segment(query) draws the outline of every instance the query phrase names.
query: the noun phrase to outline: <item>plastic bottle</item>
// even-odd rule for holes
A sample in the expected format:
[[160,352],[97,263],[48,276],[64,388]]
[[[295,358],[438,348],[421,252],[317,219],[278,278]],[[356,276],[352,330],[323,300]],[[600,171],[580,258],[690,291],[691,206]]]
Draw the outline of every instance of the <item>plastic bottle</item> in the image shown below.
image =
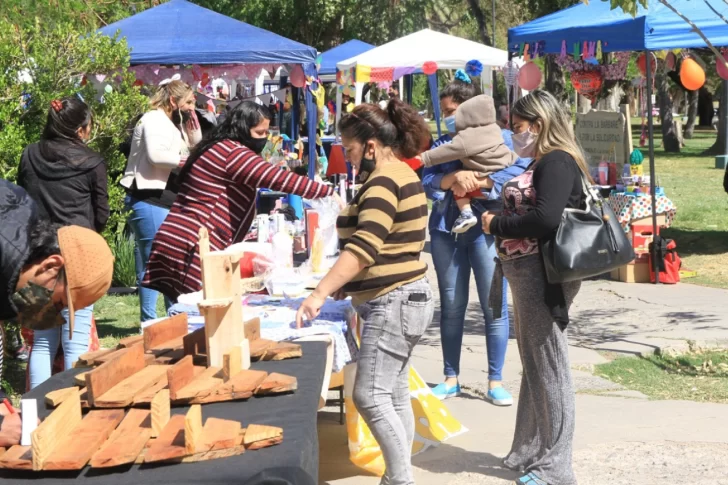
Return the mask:
[[280,231],[273,235],[272,239],[273,253],[275,260],[280,267],[293,267],[293,239],[286,231]]
[[630,163],[625,163],[623,167],[623,169],[622,176],[628,178],[632,176]]
[[609,168],[608,163],[603,160],[598,164],[599,184],[602,185],[608,185]]

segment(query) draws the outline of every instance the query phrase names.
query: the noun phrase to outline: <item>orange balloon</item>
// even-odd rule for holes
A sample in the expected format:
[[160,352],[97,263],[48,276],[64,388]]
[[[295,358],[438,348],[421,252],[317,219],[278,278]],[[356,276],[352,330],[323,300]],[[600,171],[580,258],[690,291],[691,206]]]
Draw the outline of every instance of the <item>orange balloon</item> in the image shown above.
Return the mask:
[[680,78],[681,82],[685,88],[690,91],[694,91],[700,89],[705,84],[706,78],[705,72],[695,60],[688,58],[683,61],[680,70]]

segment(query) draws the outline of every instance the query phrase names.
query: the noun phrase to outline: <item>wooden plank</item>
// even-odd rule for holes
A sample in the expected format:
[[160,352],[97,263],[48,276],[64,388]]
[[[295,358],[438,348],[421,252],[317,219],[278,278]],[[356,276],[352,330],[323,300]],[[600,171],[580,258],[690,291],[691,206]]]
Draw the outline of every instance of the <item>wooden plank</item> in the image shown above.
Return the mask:
[[236,421],[220,419],[211,417],[206,420],[201,437],[197,443],[195,453],[217,450],[234,447],[240,440],[241,423]]
[[[143,407],[150,407],[153,399],[158,392],[164,389],[168,389],[167,377],[166,377],[156,385],[149,388],[136,396],[135,396],[132,406]],[[206,368],[201,366],[195,366],[193,374],[196,376],[202,373]]]
[[86,385],[86,377],[85,379],[86,374],[91,371],[85,371],[87,372],[82,372],[74,376],[74,385],[75,385],[79,387],[85,387]]
[[88,394],[87,390],[84,386],[83,388],[79,389],[79,395],[82,409],[89,409],[90,407],[88,401]]
[[127,349],[120,350],[115,358],[86,373],[85,377],[88,394],[89,404],[94,407],[96,398],[100,397],[125,379],[133,375],[144,368],[144,349],[138,345]]
[[172,350],[183,349],[184,336],[179,336],[174,338],[160,344],[151,349],[152,352],[165,350],[170,351]]
[[183,347],[185,356],[186,355],[206,354],[206,343],[204,327],[203,327],[183,337]]
[[145,453],[144,458],[145,463],[168,460],[185,456],[187,454],[185,450],[185,415],[173,415],[158,438],[154,440]]
[[163,389],[157,393],[152,400],[151,405],[151,436],[155,438],[159,436],[164,428],[170,420],[170,391],[167,389]]
[[203,430],[201,410],[201,407],[198,403],[190,407],[185,417],[185,449],[188,454],[194,454],[197,450],[197,443],[201,442]]
[[90,411],[70,434],[59,440],[55,449],[45,461],[43,470],[79,470],[83,468],[109,437],[123,419],[125,414],[124,409],[111,409]]
[[143,343],[144,338],[143,335],[134,335],[121,339],[118,344],[118,348],[126,348],[130,347],[134,345]]
[[60,440],[64,437],[68,436],[71,432],[81,421],[81,409],[80,398],[78,394],[72,394],[55,409],[38,427],[31,435],[33,470],[42,470],[48,457],[49,457]]
[[79,389],[76,387],[71,387],[69,388],[57,389],[46,394],[45,398],[45,402],[48,407],[54,408],[61,404],[64,400],[74,393],[79,394]]
[[247,427],[245,433],[243,443],[246,449],[253,450],[281,443],[283,439],[283,429],[276,427],[252,424]]
[[254,370],[243,370],[228,381],[221,384],[213,389],[209,394],[205,395],[199,394],[195,397],[190,399],[187,403],[194,404],[203,404],[244,399],[250,398],[267,376],[267,372]]
[[77,362],[83,365],[87,365],[91,366],[97,364],[97,359],[101,358],[107,355],[114,353],[118,349],[100,349],[102,350],[87,352],[80,356]]
[[297,358],[302,356],[301,345],[287,342],[279,342],[277,345],[271,348],[267,349],[263,357],[263,360],[268,361],[278,361],[293,358]]
[[96,365],[100,365],[105,363],[113,359],[122,352],[124,352],[128,349],[116,349],[111,352],[98,357],[94,359],[93,364]]
[[135,409],[130,409],[125,418],[99,450],[91,457],[90,464],[91,468],[102,468],[113,467],[133,463],[143,450],[150,439],[152,431],[151,424],[151,414],[149,410]]
[[261,339],[250,340],[250,351],[251,359],[257,360],[263,357],[268,349],[273,347],[277,345],[276,341],[259,338]]
[[209,367],[204,371],[190,383],[179,391],[177,392],[176,397],[171,400],[175,403],[180,402],[194,398],[207,396],[218,386],[224,382],[221,377],[222,373],[222,369],[215,367]]
[[176,363],[185,357],[184,351],[181,347],[180,349],[168,350],[161,355],[155,358],[151,365],[163,366],[167,366],[172,365]]
[[228,351],[223,354],[223,378],[226,382],[233,376],[237,375],[242,370],[241,363],[241,347],[231,347]]
[[167,367],[152,365],[143,368],[142,370],[127,378],[99,397],[94,400],[94,407],[103,408],[112,408],[127,407],[132,404],[135,396],[142,393],[148,388],[153,387],[166,378],[167,374]]
[[253,341],[260,339],[261,332],[260,329],[261,324],[260,320],[261,319],[257,317],[248,321],[244,325],[244,336],[250,341],[252,346]]
[[177,399],[177,395],[181,389],[188,385],[194,379],[193,364],[193,360],[192,356],[188,355],[168,369],[167,374],[168,382],[171,398],[173,400]]
[[182,337],[188,333],[188,319],[186,313],[181,313],[144,328],[144,351],[150,350],[177,337]]
[[233,302],[233,297],[226,297],[228,298],[207,299],[203,300],[198,303],[198,307],[201,311],[213,309],[223,309],[229,307]]
[[203,256],[207,255],[210,251],[210,247],[209,234],[207,228],[203,226],[199,230],[198,236],[199,242],[198,247],[199,245],[200,259],[202,261]]
[[25,470],[33,470],[32,451],[31,446],[14,445],[5,451],[0,458],[0,469]]
[[277,373],[270,373],[254,393],[256,395],[264,395],[277,394],[296,391],[297,387],[297,378],[292,376],[285,375]]

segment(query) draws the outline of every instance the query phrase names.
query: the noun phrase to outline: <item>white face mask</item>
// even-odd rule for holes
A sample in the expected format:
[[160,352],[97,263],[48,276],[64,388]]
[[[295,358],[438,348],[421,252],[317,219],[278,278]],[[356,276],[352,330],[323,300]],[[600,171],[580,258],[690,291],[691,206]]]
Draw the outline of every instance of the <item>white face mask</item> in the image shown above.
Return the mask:
[[512,135],[513,150],[520,158],[533,158],[535,154],[535,146],[538,136],[529,129],[521,133]]

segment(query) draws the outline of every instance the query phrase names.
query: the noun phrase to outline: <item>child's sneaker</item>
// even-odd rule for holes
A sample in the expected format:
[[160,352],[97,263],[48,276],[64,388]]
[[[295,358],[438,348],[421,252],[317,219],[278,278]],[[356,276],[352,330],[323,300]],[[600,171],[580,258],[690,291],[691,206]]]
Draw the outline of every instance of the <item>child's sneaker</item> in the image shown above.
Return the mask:
[[473,213],[472,210],[463,210],[460,215],[456,220],[453,225],[452,232],[457,234],[466,232],[478,223],[478,220]]

